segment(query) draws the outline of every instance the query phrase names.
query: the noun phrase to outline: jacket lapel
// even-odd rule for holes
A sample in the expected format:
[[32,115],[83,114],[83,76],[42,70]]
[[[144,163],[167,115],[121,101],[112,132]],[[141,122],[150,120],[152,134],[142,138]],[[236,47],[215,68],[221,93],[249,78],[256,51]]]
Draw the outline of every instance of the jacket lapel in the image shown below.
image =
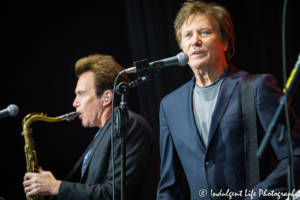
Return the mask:
[[188,83],[186,88],[182,91],[181,96],[181,101],[183,105],[183,108],[186,108],[183,113],[182,119],[187,119],[186,121],[186,125],[187,125],[185,129],[188,132],[192,133],[196,141],[205,153],[206,150],[201,138],[196,125],[193,112],[193,91],[195,83],[195,75],[189,83]]
[[82,182],[82,180],[85,175],[87,170],[88,170],[91,159],[93,156],[95,152],[95,148],[96,150],[101,140],[105,134],[111,134],[110,131],[109,132],[107,131],[112,129],[109,129],[110,126],[112,121],[112,117],[105,123],[104,127],[101,130],[99,134],[94,140],[95,140],[92,148],[92,151],[87,161],[86,168],[83,175],[82,174],[81,180]]
[[230,64],[230,68],[227,75],[226,75],[220,88],[215,108],[212,117],[211,122],[208,139],[207,150],[209,147],[209,145],[212,139],[217,127],[219,123],[222,118],[225,111],[232,96],[234,90],[238,82],[237,78],[238,76],[238,70]]

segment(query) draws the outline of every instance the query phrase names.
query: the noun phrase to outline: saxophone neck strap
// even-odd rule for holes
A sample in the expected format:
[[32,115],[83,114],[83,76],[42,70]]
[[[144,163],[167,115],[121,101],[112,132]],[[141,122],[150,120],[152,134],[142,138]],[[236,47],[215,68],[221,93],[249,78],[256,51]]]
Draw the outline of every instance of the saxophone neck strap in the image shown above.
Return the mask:
[[[86,149],[82,155],[78,160],[71,170],[70,171],[67,176],[64,180],[65,181],[69,181],[70,179],[74,174],[82,163],[84,158],[87,153],[92,147],[94,143],[95,140],[94,139]],[[52,195],[50,199],[48,200],[53,200],[57,199],[57,196]]]
[[64,181],[69,181],[70,179],[77,170],[82,163],[84,159],[84,158],[87,153],[92,147],[95,141],[94,139],[86,149],[79,159],[78,160],[71,170],[68,174],[66,178],[65,177]]

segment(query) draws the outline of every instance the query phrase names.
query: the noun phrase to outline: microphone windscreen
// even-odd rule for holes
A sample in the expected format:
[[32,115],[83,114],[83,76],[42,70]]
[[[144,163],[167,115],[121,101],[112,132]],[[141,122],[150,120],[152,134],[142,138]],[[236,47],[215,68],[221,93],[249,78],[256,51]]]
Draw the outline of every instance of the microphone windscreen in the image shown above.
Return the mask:
[[19,113],[19,109],[18,106],[17,106],[13,104],[12,104],[7,107],[7,108],[9,112],[10,116],[15,116]]
[[187,55],[185,53],[181,52],[177,55],[178,59],[178,65],[183,66],[187,65],[189,59]]

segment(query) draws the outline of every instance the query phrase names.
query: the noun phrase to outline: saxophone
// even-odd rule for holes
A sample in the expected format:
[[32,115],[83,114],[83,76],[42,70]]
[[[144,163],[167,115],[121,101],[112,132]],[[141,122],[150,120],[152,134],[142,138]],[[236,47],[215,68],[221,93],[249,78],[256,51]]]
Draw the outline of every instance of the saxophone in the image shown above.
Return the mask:
[[[27,166],[27,172],[35,173],[39,173],[38,167],[38,163],[32,135],[32,130],[30,129],[30,125],[35,121],[36,121],[56,122],[65,120],[70,121],[72,120],[80,114],[76,112],[72,112],[58,117],[47,117],[47,115],[42,113],[41,114],[35,113],[28,114],[22,121],[23,129],[22,135],[24,136],[25,142],[25,146],[24,148]],[[27,200],[44,200],[44,198],[45,197],[36,195],[37,196],[27,197]]]

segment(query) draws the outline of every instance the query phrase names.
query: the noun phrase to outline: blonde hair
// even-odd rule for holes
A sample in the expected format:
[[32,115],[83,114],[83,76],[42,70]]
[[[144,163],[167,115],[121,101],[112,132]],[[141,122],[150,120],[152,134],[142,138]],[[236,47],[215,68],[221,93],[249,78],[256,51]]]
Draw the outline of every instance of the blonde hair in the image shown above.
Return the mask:
[[[94,72],[95,76],[95,80],[96,96],[99,97],[102,95],[105,90],[113,89],[114,82],[116,77],[124,68],[116,62],[112,56],[106,55],[97,54],[93,55],[90,55],[87,57],[82,58],[77,61],[75,65],[75,72],[77,77],[88,71],[90,71]],[[129,83],[130,81],[127,75],[128,74],[122,74],[118,79],[117,84],[121,83],[119,82],[124,82]],[[114,98],[116,99],[115,103],[119,103],[119,98]]]
[[226,61],[228,62],[230,58],[230,52],[234,47],[235,40],[235,36],[234,27],[230,15],[227,10],[223,7],[216,3],[206,3],[199,1],[190,0],[185,2],[182,7],[178,13],[176,18],[174,22],[175,33],[176,35],[176,39],[180,48],[181,48],[181,29],[184,22],[187,22],[188,18],[192,15],[196,15],[203,14],[207,16],[210,22],[218,31],[219,38],[221,43],[227,41],[228,45],[227,51],[225,53]]

